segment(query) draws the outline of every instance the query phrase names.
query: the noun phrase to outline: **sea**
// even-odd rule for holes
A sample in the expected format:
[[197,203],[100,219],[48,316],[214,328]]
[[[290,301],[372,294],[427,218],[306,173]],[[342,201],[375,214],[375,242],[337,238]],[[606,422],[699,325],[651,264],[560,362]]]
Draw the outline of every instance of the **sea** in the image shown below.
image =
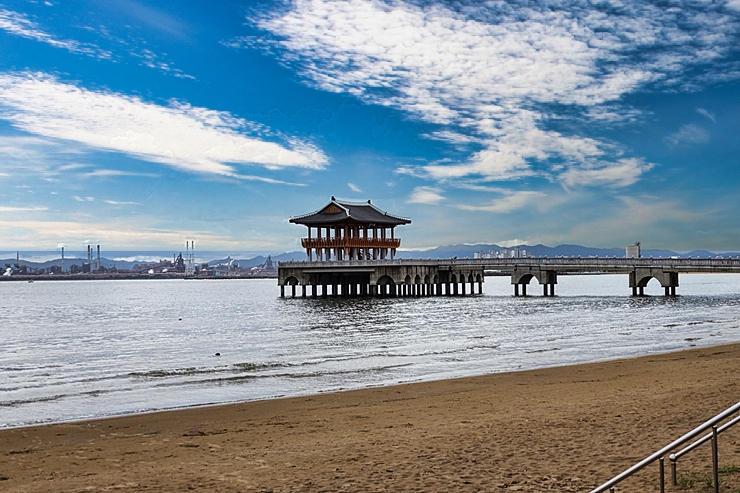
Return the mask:
[[131,280],[0,282],[0,427],[6,428],[224,403],[251,401],[616,359],[740,341],[740,274],[681,275],[677,297],[663,297],[663,289],[652,279],[644,297],[631,297],[627,275],[586,275],[558,276],[557,297],[544,297],[534,280],[527,297],[514,297],[509,277],[486,277],[483,294],[461,297],[399,298],[280,298],[275,279],[191,280]]

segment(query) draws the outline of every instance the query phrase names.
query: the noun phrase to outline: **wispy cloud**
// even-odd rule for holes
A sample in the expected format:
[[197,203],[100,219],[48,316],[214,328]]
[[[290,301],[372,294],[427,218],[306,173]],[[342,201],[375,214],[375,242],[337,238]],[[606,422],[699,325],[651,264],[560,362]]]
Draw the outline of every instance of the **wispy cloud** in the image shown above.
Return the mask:
[[534,191],[521,191],[517,192],[512,192],[507,194],[503,197],[493,200],[486,204],[477,206],[473,205],[462,205],[458,208],[465,210],[494,212],[495,213],[506,213],[530,207],[540,209],[540,204],[547,195],[543,193]]
[[679,130],[665,137],[666,142],[673,146],[696,144],[702,144],[708,142],[710,139],[710,134],[706,129],[694,124],[688,124],[682,126]]
[[176,247],[182,245],[185,239],[195,239],[197,243],[218,249],[230,249],[243,247],[243,244],[231,238],[197,230],[154,228],[143,226],[138,221],[112,220],[104,222],[84,221],[53,221],[0,220],[0,227],[3,231],[3,239],[6,244],[21,247],[31,247],[37,249],[44,245],[70,245],[90,243],[114,245],[122,249],[150,248],[154,246]]
[[[277,14],[252,19],[258,27],[274,36],[265,43],[287,64],[297,69],[309,84],[328,91],[349,93],[368,102],[398,108],[423,121],[446,126],[447,130],[429,134],[459,145],[476,144],[484,147],[460,162],[404,167],[401,171],[442,182],[463,179],[498,181],[540,176],[572,186],[628,186],[652,165],[624,160],[625,149],[595,138],[553,130],[550,117],[555,107],[568,107],[576,118],[609,124],[641,117],[638,111],[620,105],[621,96],[650,87],[686,88],[709,76],[723,76],[720,62],[709,65],[727,55],[734,47],[739,24],[737,15],[720,4],[698,3],[675,7],[639,0],[614,6],[608,2],[550,2],[546,6],[527,2],[464,3],[363,0],[295,0]],[[688,68],[702,67],[691,81]]]
[[444,200],[445,198],[441,193],[442,189],[431,187],[421,186],[415,188],[408,200],[408,203],[429,204],[435,204]]
[[0,212],[13,212],[36,211],[45,211],[49,209],[46,207],[18,207],[0,206]]
[[706,224],[713,215],[693,207],[689,207],[677,200],[665,200],[650,196],[630,197],[623,196],[618,198],[620,207],[607,212],[597,220],[577,224],[569,231],[564,231],[565,237],[587,244],[593,244],[595,238],[602,245],[616,244],[626,241],[625,232],[630,232],[632,239],[646,237],[671,238],[679,244],[681,232],[692,225],[699,228],[702,223]]
[[229,114],[179,103],[163,106],[145,102],[138,98],[110,92],[93,91],[60,82],[44,74],[22,74],[18,75],[0,75],[0,118],[7,120],[15,127],[35,135],[77,142],[93,148],[124,153],[140,159],[164,164],[183,171],[273,182],[278,180],[242,174],[234,165],[254,165],[273,170],[289,168],[322,169],[327,163],[327,158],[319,149],[305,142],[291,141],[286,144],[271,142],[246,135],[245,131],[254,132],[257,126]]
[[0,28],[8,33],[48,44],[56,48],[65,49],[70,52],[86,55],[101,59],[107,59],[111,58],[111,53],[96,46],[88,43],[81,43],[74,40],[68,40],[58,39],[40,28],[37,23],[31,21],[23,14],[3,9],[0,9]]
[[591,166],[584,166],[578,169],[572,168],[563,173],[562,178],[563,184],[568,187],[572,187],[588,185],[592,186],[599,185],[610,187],[625,187],[633,184],[637,182],[642,174],[651,169],[654,165],[641,159],[633,158],[619,159],[616,163],[604,166],[602,162]]
[[710,119],[714,124],[715,122],[715,115],[707,110],[703,108],[697,108],[696,112]]
[[95,200],[94,197],[86,196],[88,197],[81,197],[76,195],[72,197],[75,201],[82,202],[91,202]]
[[81,176],[86,177],[121,177],[125,176],[132,177],[143,177],[158,178],[160,175],[153,173],[134,172],[121,170],[105,169],[100,169],[81,174]]
[[104,202],[111,205],[140,205],[140,203],[129,201],[121,201],[107,200],[103,200],[103,202]]
[[358,193],[362,193],[362,190],[357,186],[352,183],[347,183],[348,186],[353,192]]

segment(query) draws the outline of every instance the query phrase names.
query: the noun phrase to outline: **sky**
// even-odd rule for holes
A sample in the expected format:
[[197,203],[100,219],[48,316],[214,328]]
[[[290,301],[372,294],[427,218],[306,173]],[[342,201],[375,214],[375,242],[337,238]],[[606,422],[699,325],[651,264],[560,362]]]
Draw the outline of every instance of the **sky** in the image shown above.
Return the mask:
[[644,248],[740,250],[740,1],[449,1],[313,0],[232,2],[96,0],[56,1],[0,0],[0,250],[84,250],[87,243],[111,250],[180,250],[188,239],[203,251],[298,251],[305,228],[290,224],[288,218],[321,209],[331,198],[371,203],[413,222],[396,230],[404,249],[420,249],[459,243],[533,244],[620,247],[640,240]]

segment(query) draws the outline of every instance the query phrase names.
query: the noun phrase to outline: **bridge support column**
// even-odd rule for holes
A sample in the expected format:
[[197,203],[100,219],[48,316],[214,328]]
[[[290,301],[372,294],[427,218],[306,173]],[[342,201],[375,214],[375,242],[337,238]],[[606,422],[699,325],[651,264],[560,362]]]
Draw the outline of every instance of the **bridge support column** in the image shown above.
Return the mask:
[[639,294],[639,296],[644,296],[644,289],[652,278],[657,279],[664,288],[665,296],[675,296],[675,288],[679,286],[678,272],[674,271],[667,271],[662,268],[646,267],[636,267],[630,274],[630,285],[633,289],[633,296]]
[[302,287],[302,298],[306,298],[306,291],[307,289],[305,284],[303,284]]
[[292,297],[295,298],[296,296],[296,285],[294,284],[291,285]]
[[518,284],[514,284],[514,296],[517,297],[519,296],[519,286]]
[[284,285],[281,285],[280,288],[280,297],[283,298],[285,297],[285,294]]

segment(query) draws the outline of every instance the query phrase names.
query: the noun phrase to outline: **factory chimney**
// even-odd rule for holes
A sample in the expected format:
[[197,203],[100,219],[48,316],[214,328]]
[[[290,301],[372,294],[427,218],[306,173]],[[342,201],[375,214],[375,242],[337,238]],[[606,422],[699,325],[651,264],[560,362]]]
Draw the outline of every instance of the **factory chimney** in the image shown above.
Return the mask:
[[101,267],[101,262],[100,249],[100,245],[97,245],[97,270],[99,271]]
[[61,272],[64,273],[64,247],[62,247],[61,252]]

